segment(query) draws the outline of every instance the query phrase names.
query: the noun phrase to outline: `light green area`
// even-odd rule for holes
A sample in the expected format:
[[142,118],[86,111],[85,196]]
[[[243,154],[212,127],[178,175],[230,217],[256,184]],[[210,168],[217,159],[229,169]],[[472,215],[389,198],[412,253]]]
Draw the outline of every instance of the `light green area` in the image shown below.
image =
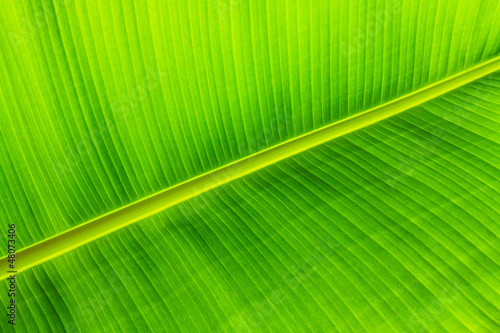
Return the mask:
[[[4,0],[0,16],[0,220],[6,224],[0,242],[6,244],[7,224],[16,223],[18,252],[150,196],[270,148],[345,119],[380,106],[446,79],[487,63],[500,55],[500,3],[495,0],[276,1],[106,0]],[[18,275],[18,332],[81,331],[243,331],[494,332],[500,330],[499,180],[500,169],[500,78],[498,72],[396,116],[335,139],[242,177],[242,173],[183,203],[64,254],[74,243],[72,239],[57,251],[37,254],[45,260],[19,261],[20,267],[41,263]],[[100,235],[89,233],[86,241],[115,230],[113,226]],[[0,292],[0,304],[7,304],[6,292]],[[0,331],[8,330],[4,316]]]

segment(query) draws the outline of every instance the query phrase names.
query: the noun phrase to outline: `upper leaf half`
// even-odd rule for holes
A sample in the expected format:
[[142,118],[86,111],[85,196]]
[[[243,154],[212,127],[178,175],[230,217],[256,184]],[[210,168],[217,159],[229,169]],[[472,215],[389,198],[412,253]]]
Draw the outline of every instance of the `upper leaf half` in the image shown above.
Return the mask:
[[0,22],[0,103],[2,122],[0,141],[2,220],[29,222],[22,232],[21,245],[27,246],[91,219],[250,154],[391,100],[485,61],[499,54],[500,26],[494,22],[499,15],[499,2],[493,0],[471,1],[242,1],[102,1],[60,0],[49,2],[6,0]]

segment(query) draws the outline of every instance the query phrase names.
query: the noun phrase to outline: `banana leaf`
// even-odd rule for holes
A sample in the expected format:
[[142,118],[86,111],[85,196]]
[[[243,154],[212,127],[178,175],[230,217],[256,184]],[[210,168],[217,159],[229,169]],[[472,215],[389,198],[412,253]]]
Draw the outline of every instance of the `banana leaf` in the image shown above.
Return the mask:
[[[15,331],[23,332],[500,332],[500,2],[493,0],[396,0],[358,1],[135,0],[3,0],[0,15],[0,218],[1,222],[0,303],[5,308],[0,331],[13,330],[8,304],[15,299]],[[15,259],[12,264],[8,244],[15,239]],[[15,274],[15,297],[8,295]],[[15,223],[15,237],[8,231]]]

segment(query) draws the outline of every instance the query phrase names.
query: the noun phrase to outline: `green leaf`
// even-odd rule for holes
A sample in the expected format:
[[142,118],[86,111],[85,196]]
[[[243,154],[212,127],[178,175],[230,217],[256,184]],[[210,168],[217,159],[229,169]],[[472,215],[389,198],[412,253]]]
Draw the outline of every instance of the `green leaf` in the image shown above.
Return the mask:
[[[99,1],[61,0],[41,2],[7,0],[0,18],[0,103],[2,122],[0,141],[1,221],[16,224],[17,314],[16,331],[299,331],[492,332],[500,329],[500,181],[500,73],[500,26],[494,22],[500,13],[498,1],[251,1]],[[7,258],[2,258],[0,275],[5,279]],[[0,293],[1,304],[9,304],[5,293]]]

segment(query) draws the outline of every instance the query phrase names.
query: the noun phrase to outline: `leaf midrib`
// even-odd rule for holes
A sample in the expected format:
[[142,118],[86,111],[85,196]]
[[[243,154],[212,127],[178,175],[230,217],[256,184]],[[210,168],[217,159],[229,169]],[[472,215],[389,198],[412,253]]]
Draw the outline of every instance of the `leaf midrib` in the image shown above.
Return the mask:
[[[500,56],[455,75],[382,105],[284,142],[169,188],[96,218],[64,232],[35,244],[18,252],[16,256],[16,269],[18,273],[63,254],[71,250],[166,209],[233,180],[244,176],[314,147],[341,136],[373,124],[433,99],[500,69]],[[1,259],[2,279],[7,278],[8,264],[7,256]]]

